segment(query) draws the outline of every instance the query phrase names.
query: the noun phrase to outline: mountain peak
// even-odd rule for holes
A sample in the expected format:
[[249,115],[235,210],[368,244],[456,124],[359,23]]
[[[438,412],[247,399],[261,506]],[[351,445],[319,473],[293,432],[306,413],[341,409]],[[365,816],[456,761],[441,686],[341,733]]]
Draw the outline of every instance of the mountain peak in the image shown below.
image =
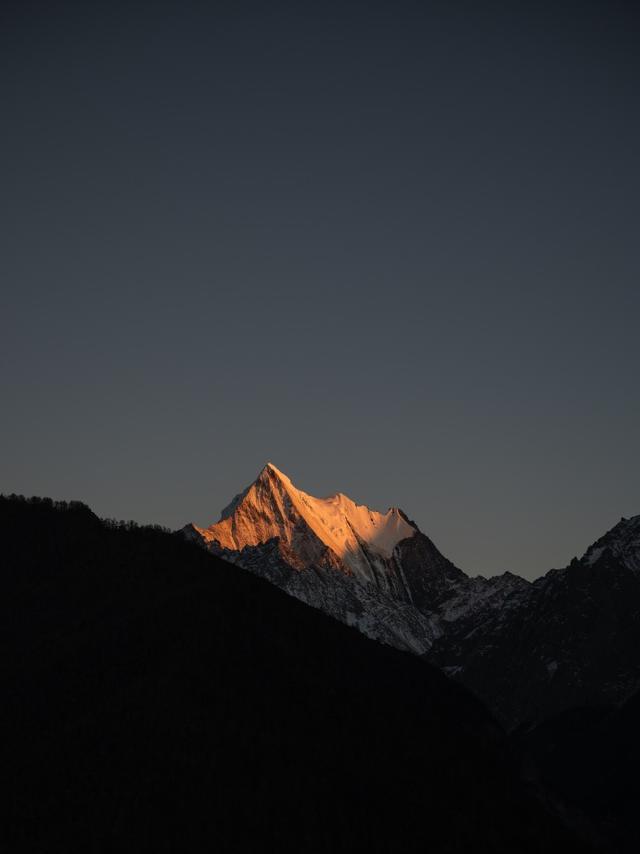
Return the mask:
[[264,476],[272,475],[277,477],[281,479],[289,480],[290,479],[271,462],[267,462],[263,467],[258,476],[258,480],[259,479]]
[[255,485],[277,486],[278,489],[285,489],[285,491],[296,490],[296,488],[289,477],[283,471],[278,468],[271,462],[267,462],[263,467],[252,485],[248,489]]
[[224,507],[220,514],[218,524],[233,516],[237,508],[249,493],[253,489],[259,486],[270,488],[270,483],[279,481],[287,486],[292,487],[290,479],[269,461],[263,467],[254,481],[248,486],[234,497],[229,504]]
[[335,557],[329,559],[342,564],[346,572],[358,575],[371,573],[370,559],[376,555],[384,559],[390,558],[395,547],[401,540],[412,537],[417,531],[395,507],[383,514],[357,503],[341,492],[326,498],[316,498],[298,489],[285,474],[269,461],[251,485],[236,496],[222,512],[220,520],[205,530],[208,541],[216,541],[224,549],[239,551],[248,546],[257,546],[276,538],[286,547],[294,552],[318,555],[328,552]]

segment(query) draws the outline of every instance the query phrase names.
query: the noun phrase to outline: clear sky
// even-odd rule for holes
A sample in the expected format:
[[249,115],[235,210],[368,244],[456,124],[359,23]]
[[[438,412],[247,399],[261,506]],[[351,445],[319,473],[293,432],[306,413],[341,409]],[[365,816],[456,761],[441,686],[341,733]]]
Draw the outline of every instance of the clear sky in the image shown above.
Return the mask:
[[215,522],[220,509],[271,460],[305,490],[321,496],[339,490],[378,509],[401,506],[453,561],[469,572],[517,571],[530,577],[566,563],[621,517],[640,513],[640,108],[640,31],[636,3],[543,3],[421,2],[313,3],[30,3],[3,3],[0,24],[0,283],[0,490],[87,501],[99,514],[169,525]]

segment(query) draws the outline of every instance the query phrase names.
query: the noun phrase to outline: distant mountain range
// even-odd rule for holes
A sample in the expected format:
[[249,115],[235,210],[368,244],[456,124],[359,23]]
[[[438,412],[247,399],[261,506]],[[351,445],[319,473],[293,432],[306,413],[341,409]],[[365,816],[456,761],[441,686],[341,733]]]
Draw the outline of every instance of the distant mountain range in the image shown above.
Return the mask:
[[299,599],[379,641],[423,657],[474,691],[508,727],[539,720],[583,704],[623,702],[640,686],[640,516],[622,520],[565,569],[551,571],[532,583],[509,572],[492,578],[470,577],[441,554],[432,541],[397,507],[381,515],[339,493],[324,499],[315,498],[296,488],[288,477],[271,464],[266,465],[253,483],[234,498],[215,523],[206,528],[187,524],[182,533],[211,552],[264,578]]

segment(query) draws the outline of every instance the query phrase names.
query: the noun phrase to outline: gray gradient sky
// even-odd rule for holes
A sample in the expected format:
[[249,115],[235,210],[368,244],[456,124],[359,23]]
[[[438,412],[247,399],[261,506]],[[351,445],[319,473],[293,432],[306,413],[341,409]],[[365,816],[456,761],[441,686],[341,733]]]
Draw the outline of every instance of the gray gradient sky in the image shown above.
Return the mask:
[[129,4],[8,2],[1,13],[0,378],[1,399],[0,490],[85,500],[100,514],[178,526],[189,520],[210,524],[230,498],[270,459],[302,488],[318,496],[339,490],[378,509],[399,504],[453,561],[469,572],[517,571],[530,577],[566,563],[621,517],[640,513],[639,272],[640,152],[638,17],[628,3],[223,3]]

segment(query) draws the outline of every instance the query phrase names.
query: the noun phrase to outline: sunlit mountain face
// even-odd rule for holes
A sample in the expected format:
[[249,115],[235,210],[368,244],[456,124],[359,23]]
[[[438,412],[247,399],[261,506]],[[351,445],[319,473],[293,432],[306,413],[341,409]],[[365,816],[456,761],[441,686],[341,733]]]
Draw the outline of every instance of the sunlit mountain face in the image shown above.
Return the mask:
[[269,462],[251,485],[238,494],[210,527],[186,526],[182,532],[216,555],[260,575],[310,605],[384,643],[423,656],[474,691],[508,727],[542,718],[584,702],[620,702],[640,686],[640,666],[636,650],[640,648],[640,516],[622,521],[590,547],[581,560],[562,570],[553,570],[532,583],[510,572],[489,578],[469,576],[447,559],[403,511],[394,507],[382,513],[359,504],[341,493],[318,499],[297,488],[285,474]]
[[288,477],[269,462],[260,473],[256,481],[236,497],[222,512],[220,521],[199,532],[207,542],[215,541],[223,548],[240,551],[247,546],[258,546],[278,537],[282,547],[287,550],[298,568],[305,568],[315,560],[324,560],[337,569],[364,582],[375,581],[372,563],[389,561],[398,542],[415,536],[416,529],[397,508],[391,508],[384,514],[357,504],[341,492],[323,499],[316,498],[296,488]]

